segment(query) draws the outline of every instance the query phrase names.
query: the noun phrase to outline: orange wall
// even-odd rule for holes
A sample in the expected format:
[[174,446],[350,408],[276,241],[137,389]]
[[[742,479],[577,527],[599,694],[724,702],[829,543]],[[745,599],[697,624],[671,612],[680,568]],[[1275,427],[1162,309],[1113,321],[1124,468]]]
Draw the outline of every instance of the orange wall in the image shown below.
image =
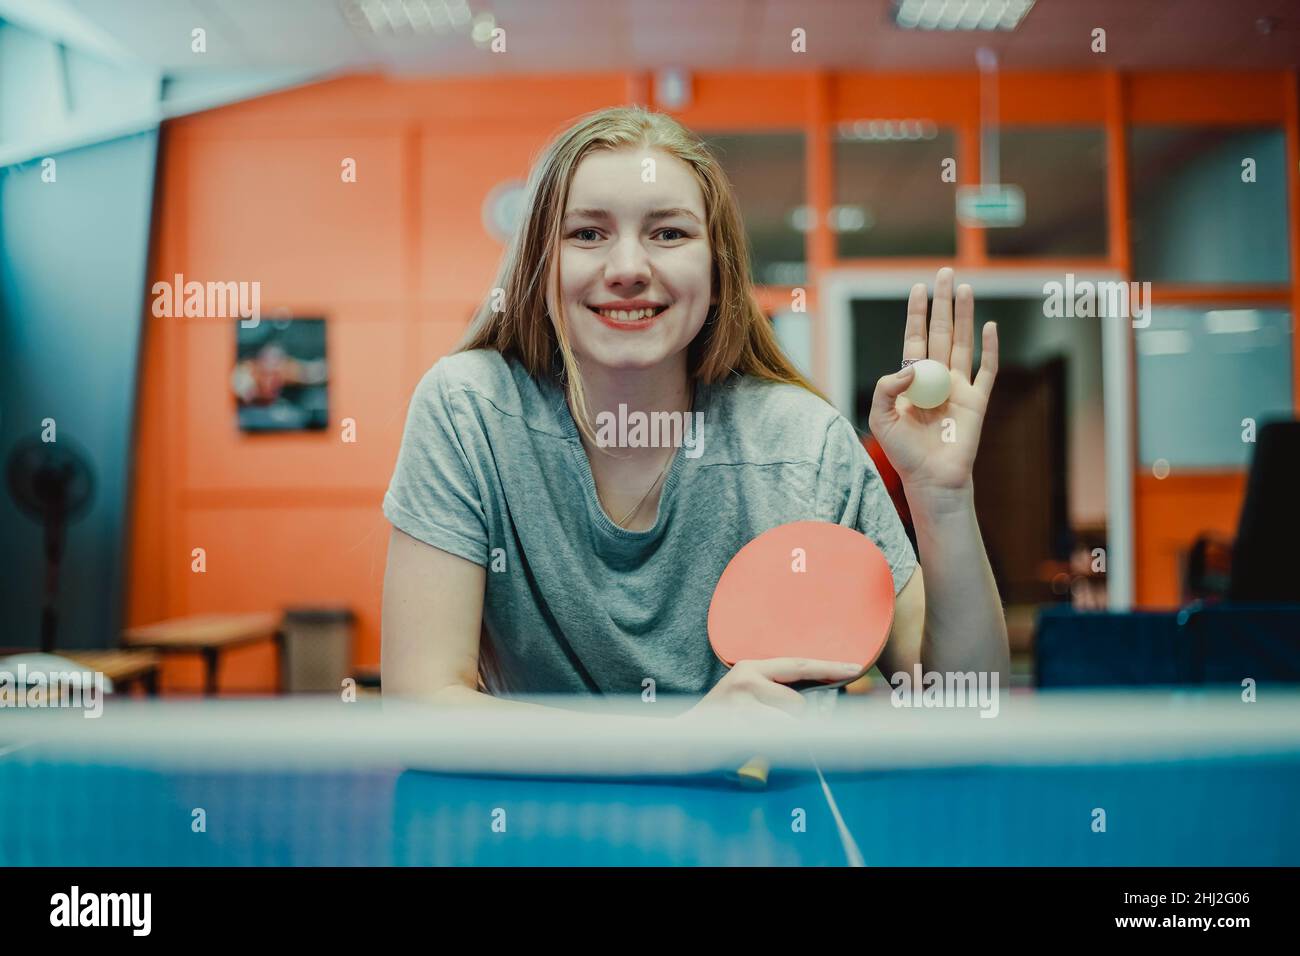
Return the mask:
[[[480,199],[495,183],[526,175],[533,154],[551,131],[579,113],[622,102],[629,85],[625,76],[401,82],[361,76],[313,86],[169,123],[163,142],[151,283],[180,272],[188,279],[261,281],[263,315],[284,306],[295,315],[327,317],[331,428],[326,432],[252,436],[238,432],[228,380],[236,344],[233,320],[147,318],[141,375],[128,625],[194,612],[276,609],[298,603],[345,604],[358,614],[357,664],[379,664],[380,604],[388,530],[379,506],[395,460],[408,399],[420,375],[454,345],[493,276],[502,249],[481,227]],[[270,690],[274,683],[270,648],[253,647],[226,656],[222,690]],[[196,689],[202,685],[197,661],[168,662],[163,689]],[[357,442],[343,444],[338,423],[347,416],[356,420]],[[344,184],[339,173],[345,156],[357,161],[357,183]],[[191,572],[191,551],[206,549],[206,573]]]
[[1162,480],[1150,475],[1139,476],[1135,484],[1135,519],[1134,538],[1139,544],[1140,561],[1136,595],[1138,604],[1150,608],[1174,608],[1180,605],[1181,560],[1199,533],[1215,532],[1230,539],[1234,537],[1245,490],[1245,473],[1205,473],[1185,475],[1171,474]]
[[[325,315],[331,368],[329,432],[250,436],[239,433],[227,380],[235,351],[231,320],[146,318],[142,360],[127,624],[196,612],[275,609],[298,603],[347,604],[358,613],[357,665],[378,665],[379,614],[388,527],[378,508],[393,466],[410,393],[423,371],[452,347],[493,277],[502,249],[482,228],[480,202],[492,185],[524,175],[549,134],[583,112],[643,97],[649,85],[644,75],[603,75],[397,80],[362,76],[336,80],[170,122],[163,133],[151,282],[181,273],[188,279],[261,281],[263,314],[283,306],[296,316]],[[829,139],[834,121],[854,117],[935,117],[960,129],[962,180],[977,176],[975,75],[697,74],[692,105],[680,117],[696,129],[803,128],[809,139],[808,194],[818,207],[831,204]],[[1094,74],[1005,74],[1001,85],[1008,122],[1104,122],[1116,144],[1128,120],[1229,121],[1249,105],[1251,122],[1287,121],[1290,148],[1296,143],[1295,75],[1133,76]],[[1241,498],[1241,478],[1184,477],[1136,482],[1138,602],[1154,606],[1177,601],[1176,551],[1203,529],[1232,530]],[[255,647],[229,655],[223,671],[223,690],[268,690],[273,685],[270,650]],[[810,293],[820,269],[834,266],[832,238],[822,216],[809,240]],[[961,230],[957,268],[987,265],[979,230]],[[197,663],[171,662],[164,675],[165,689],[196,689],[201,682]],[[1106,264],[1127,273],[1124,217],[1112,214],[1112,249]],[[344,445],[337,428],[345,416],[356,420],[358,442]],[[357,160],[358,182],[343,184],[339,164],[346,156]],[[207,572],[191,572],[191,549],[206,549]],[[1113,171],[1112,206],[1123,202],[1123,171]],[[1293,231],[1300,217],[1292,197]]]

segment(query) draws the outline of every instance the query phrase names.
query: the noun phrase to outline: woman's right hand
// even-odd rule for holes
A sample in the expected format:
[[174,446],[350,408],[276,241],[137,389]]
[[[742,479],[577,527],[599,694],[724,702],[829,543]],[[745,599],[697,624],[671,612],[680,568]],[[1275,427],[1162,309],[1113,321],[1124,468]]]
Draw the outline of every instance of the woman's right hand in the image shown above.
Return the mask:
[[786,685],[801,681],[843,682],[857,676],[863,671],[859,664],[800,658],[772,658],[774,659],[740,661],[693,707],[681,717],[758,708],[769,714],[775,711],[791,716],[799,715],[807,704],[804,695]]

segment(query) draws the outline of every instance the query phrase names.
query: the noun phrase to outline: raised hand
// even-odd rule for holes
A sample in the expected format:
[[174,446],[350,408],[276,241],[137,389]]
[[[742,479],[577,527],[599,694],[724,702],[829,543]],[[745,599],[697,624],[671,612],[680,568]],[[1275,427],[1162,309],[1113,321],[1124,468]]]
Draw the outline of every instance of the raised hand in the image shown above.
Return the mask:
[[921,282],[912,287],[909,297],[902,359],[914,361],[930,357],[948,367],[951,385],[948,399],[936,407],[922,410],[904,397],[914,375],[910,366],[877,381],[868,426],[900,476],[913,507],[930,496],[944,497],[969,490],[979,439],[998,364],[998,339],[994,323],[984,325],[980,367],[972,382],[974,343],[974,299],[970,285],[957,286],[954,307],[953,270],[945,267],[938,272],[932,309],[927,333],[927,287]]

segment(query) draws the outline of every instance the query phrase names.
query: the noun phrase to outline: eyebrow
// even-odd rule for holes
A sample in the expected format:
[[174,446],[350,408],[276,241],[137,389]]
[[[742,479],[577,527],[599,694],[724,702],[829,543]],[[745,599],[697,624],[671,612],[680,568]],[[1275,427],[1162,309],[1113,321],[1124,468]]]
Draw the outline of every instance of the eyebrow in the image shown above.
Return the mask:
[[[649,211],[644,217],[644,221],[651,221],[679,216],[689,217],[699,223],[700,219],[694,212],[683,207],[675,207]],[[607,219],[611,217],[608,210],[593,208],[576,208],[571,210],[565,215],[565,219],[578,218]]]

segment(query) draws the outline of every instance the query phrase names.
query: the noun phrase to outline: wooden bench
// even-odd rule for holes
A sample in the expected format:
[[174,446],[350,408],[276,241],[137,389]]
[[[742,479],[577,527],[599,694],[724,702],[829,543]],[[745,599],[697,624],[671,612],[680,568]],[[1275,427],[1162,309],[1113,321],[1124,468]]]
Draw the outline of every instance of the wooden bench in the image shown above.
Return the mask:
[[187,653],[201,653],[205,663],[205,693],[210,696],[216,695],[221,653],[231,649],[263,641],[270,641],[275,645],[277,654],[277,689],[282,689],[283,671],[283,644],[279,613],[255,613],[251,614],[205,614],[167,620],[149,625],[127,629],[123,636],[123,644],[129,647],[152,650],[160,654]]
[[149,650],[75,650],[57,652],[62,656],[90,670],[103,673],[106,679],[112,682],[114,693],[120,694],[136,685],[141,685],[148,696],[157,696],[161,658],[157,653]]
[[[153,696],[158,694],[161,657],[151,650],[108,650],[98,649],[84,650],[55,648],[53,655],[90,671],[102,673],[106,679],[112,683],[114,693],[122,693],[138,684],[144,688],[146,694]],[[33,648],[6,648],[0,648],[0,659],[12,655],[21,655],[37,653]]]

